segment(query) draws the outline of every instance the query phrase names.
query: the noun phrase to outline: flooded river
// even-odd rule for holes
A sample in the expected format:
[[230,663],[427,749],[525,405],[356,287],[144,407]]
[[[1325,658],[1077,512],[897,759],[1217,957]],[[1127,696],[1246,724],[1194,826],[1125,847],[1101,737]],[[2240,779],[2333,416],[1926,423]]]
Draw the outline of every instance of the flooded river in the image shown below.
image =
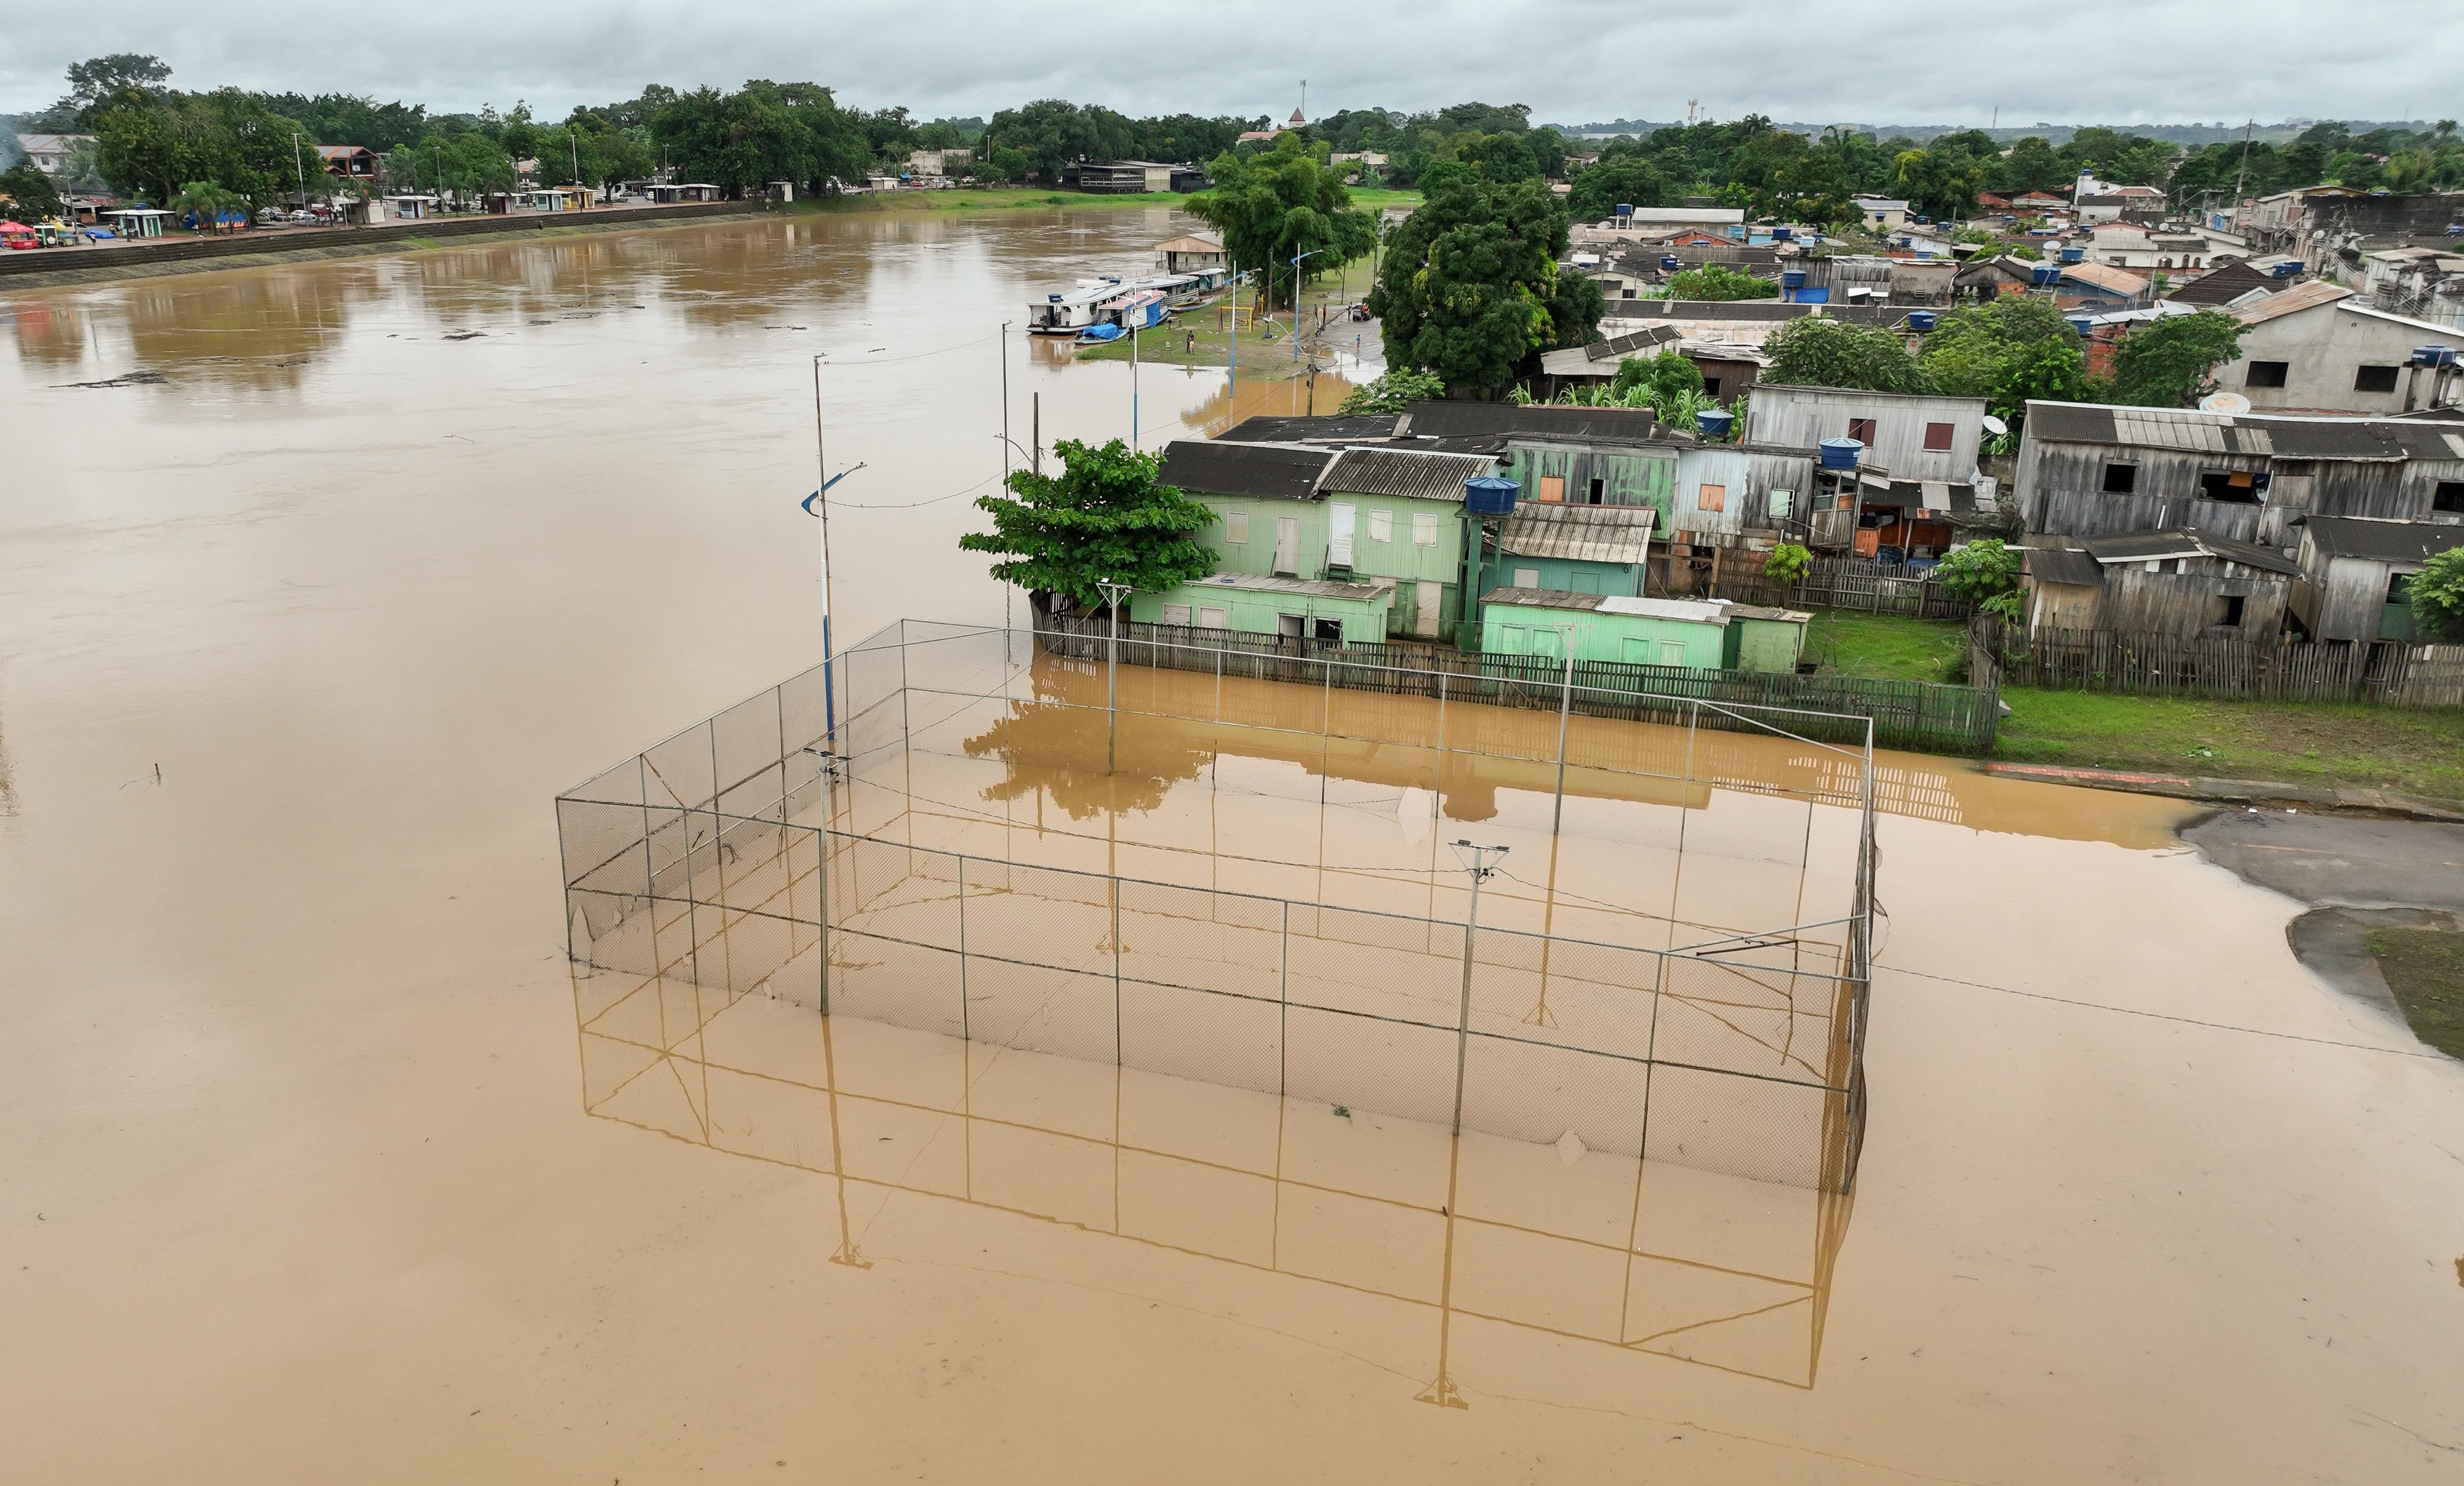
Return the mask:
[[[1001,474],[1004,350],[1014,439],[1105,438],[1132,432],[1132,373],[999,338],[1030,295],[1088,272],[1134,270],[1182,224],[1162,213],[1097,211],[739,222],[0,296],[0,422],[11,434],[0,556],[0,1386],[11,1481],[996,1480],[2453,1481],[2464,1431],[2464,1073],[2299,968],[2282,936],[2297,908],[2183,848],[2178,804],[1991,779],[1939,759],[1885,756],[1870,1120],[1854,1201],[1778,1208],[1694,1187],[1646,1207],[1602,1160],[1513,1142],[1465,1154],[1458,1201],[1415,1130],[1025,1059],[980,1078],[965,1045],[856,1036],[834,1080],[871,1120],[747,1105],[731,1127],[686,1090],[656,1109],[609,1105],[583,1039],[630,1014],[567,965],[552,795],[818,657],[812,358],[835,472],[838,624],[856,634],[901,614],[997,621],[1004,595],[952,542]],[[1232,413],[1221,372],[1145,368],[1134,390],[1142,443],[1220,429]],[[722,1059],[809,1089],[817,1017],[746,1001]],[[1241,411],[1302,411],[1307,382],[1243,383]],[[863,1141],[830,1178],[802,1157],[822,1138]],[[1616,1336],[1587,1319],[1621,1294]]]

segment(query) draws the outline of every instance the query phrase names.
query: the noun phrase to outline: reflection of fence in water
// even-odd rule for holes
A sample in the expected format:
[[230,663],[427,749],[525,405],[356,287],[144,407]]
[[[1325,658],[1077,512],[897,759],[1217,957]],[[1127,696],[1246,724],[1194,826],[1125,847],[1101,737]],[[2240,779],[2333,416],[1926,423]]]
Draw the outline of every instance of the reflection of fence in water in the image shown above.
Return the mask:
[[[1545,1142],[1571,1128],[1591,1147],[1833,1191],[1851,1182],[1862,1105],[1859,1058],[1871,815],[1854,844],[1854,898],[1844,929],[1771,929],[1677,955],[1496,926],[1472,934],[1467,1008],[1462,922],[939,851],[877,838],[897,809],[856,822],[853,780],[907,758],[917,734],[1051,690],[1020,635],[916,626],[935,637],[858,647],[826,677],[802,676],[653,748],[559,801],[576,957],[614,970],[678,977],[732,996],[759,987],[817,1009],[996,1044],[1443,1123],[1460,1095],[1465,1127]],[[1557,763],[1479,707],[1424,719],[1424,699],[1216,687],[1213,723],[1333,743],[1343,725],[1375,747],[1406,746],[1434,721],[1441,746],[1524,767]],[[1794,783],[1772,784],[1767,760],[1726,768],[1697,737],[1577,718],[1563,745],[1566,768],[1643,781],[1744,773],[1747,787],[1818,803],[1852,803],[1871,774],[1870,752],[1792,740],[1816,760]],[[1067,708],[1063,732],[1086,732],[1085,708]]]
[[[1247,1091],[1229,1063],[1194,1080],[838,1016],[814,1019],[788,1002],[666,978],[600,973],[576,978],[586,1112],[746,1157],[791,1165],[838,1181],[838,1261],[861,1266],[878,1198],[900,1192],[949,1198],[1438,1313],[1432,1400],[1456,1398],[1446,1351],[1485,1353],[1479,1322],[1610,1344],[1797,1386],[1812,1386],[1848,1198],[1593,1151],[1571,1160],[1551,1145],[1473,1133],[1449,1140],[1445,1126]],[[1291,1324],[1305,1332],[1331,1313],[1306,1299]]]

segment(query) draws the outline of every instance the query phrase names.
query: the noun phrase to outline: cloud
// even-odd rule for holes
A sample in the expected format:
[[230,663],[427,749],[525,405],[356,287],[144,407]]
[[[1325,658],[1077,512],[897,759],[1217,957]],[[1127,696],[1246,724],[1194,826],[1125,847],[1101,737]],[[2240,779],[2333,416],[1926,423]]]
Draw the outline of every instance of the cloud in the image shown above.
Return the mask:
[[1042,96],[1103,103],[1128,113],[1287,114],[1306,77],[1313,116],[1347,107],[1429,108],[1468,100],[1531,105],[1535,120],[1683,119],[1691,99],[1712,119],[1754,113],[1803,122],[2189,122],[2297,117],[2383,119],[2455,114],[2453,78],[2464,70],[2464,34],[2447,0],[2347,0],[2329,14],[2306,0],[2086,0],[2062,8],[1944,7],[1935,0],[1869,0],[1855,6],[1794,0],[1741,0],[1714,9],[1654,0],[1305,4],[1285,0],[1224,0],[1214,6],[1123,0],[1097,10],[1039,0],[796,9],[750,0],[704,0],[691,8],[554,0],[515,8],[473,0],[347,10],[291,0],[209,9],[157,0],[40,7],[19,0],[0,42],[0,108],[40,107],[58,95],[69,61],[113,51],[155,52],[173,64],[177,85],[363,93],[452,111],[527,100],[542,117],[634,95],[646,83],[734,85],[750,77],[824,82],[860,107],[904,103],[919,115],[982,115]]

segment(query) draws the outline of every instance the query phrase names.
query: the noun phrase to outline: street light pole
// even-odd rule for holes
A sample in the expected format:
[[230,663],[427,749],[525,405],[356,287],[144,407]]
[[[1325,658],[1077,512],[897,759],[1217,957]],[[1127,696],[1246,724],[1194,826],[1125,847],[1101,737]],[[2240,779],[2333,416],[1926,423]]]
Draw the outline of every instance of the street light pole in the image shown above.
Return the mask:
[[1106,593],[1110,617],[1107,655],[1107,702],[1108,723],[1107,747],[1107,776],[1114,772],[1116,754],[1116,683],[1118,611],[1120,597],[1133,587],[1111,580],[1101,580],[1098,585]]
[[1291,260],[1294,274],[1293,283],[1294,302],[1292,307],[1294,320],[1293,330],[1293,350],[1295,365],[1301,360],[1300,344],[1300,295],[1301,289],[1300,265],[1307,257],[1318,255],[1325,250],[1312,250],[1306,253],[1297,254]]
[[1462,1134],[1463,1092],[1467,1059],[1468,1022],[1472,984],[1478,899],[1482,883],[1501,867],[1491,864],[1491,858],[1503,858],[1510,848],[1477,846],[1466,838],[1452,843],[1452,850],[1470,876],[1470,897],[1467,912],[1462,967],[1458,1056],[1452,1125],[1453,1135]]
[[1589,627],[1568,623],[1551,626],[1559,634],[1565,659],[1561,703],[1559,755],[1556,771],[1554,810],[1552,815],[1552,834],[1561,829],[1571,712],[1572,674],[1574,662],[1575,643],[1578,636],[1587,632]]

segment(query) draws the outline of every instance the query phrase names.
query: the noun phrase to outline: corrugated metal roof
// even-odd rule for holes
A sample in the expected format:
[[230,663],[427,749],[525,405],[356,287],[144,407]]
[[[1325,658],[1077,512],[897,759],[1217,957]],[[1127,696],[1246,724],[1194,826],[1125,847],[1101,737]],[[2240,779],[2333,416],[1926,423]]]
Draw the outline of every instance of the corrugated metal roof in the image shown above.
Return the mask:
[[2040,583],[2091,587],[2101,586],[2103,580],[2102,565],[2082,549],[2031,548],[2024,555],[2028,573]]
[[1571,506],[1523,501],[1505,522],[1498,541],[1501,552],[1515,556],[1634,565],[1644,561],[1657,511],[1652,506]]
[[2395,461],[2409,457],[2447,459],[2464,457],[2464,438],[2450,439],[2450,434],[2464,434],[2464,427],[2381,418],[2314,418],[2213,413],[2186,410],[2035,402],[2028,404],[2028,436],[2042,441],[2097,444],[2299,460]]
[[2332,303],[2351,297],[2353,291],[2324,279],[2314,279],[2273,294],[2254,304],[2238,308],[2233,312],[2246,323],[2255,324],[2321,305]]
[[2127,270],[2108,265],[2082,262],[2061,266],[2061,277],[2064,280],[2081,282],[2109,293],[2135,296],[2144,294],[2149,286],[2149,279]]
[[1484,604],[1582,611],[1725,624],[1731,606],[1725,601],[1703,601],[1609,596],[1530,588],[1499,588],[1484,595]]
[[1367,602],[1393,590],[1397,585],[1391,580],[1358,583],[1241,574],[1218,574],[1181,584],[1184,588],[1218,588],[1337,598]]
[[2347,556],[2396,563],[2424,562],[2435,554],[2464,545],[2464,523],[2399,521],[2368,518],[2315,516],[2307,519],[2306,526],[2319,550],[2330,556]]
[[1339,454],[1318,482],[1321,492],[1353,494],[1460,502],[1464,499],[1464,481],[1488,474],[1495,461],[1485,455],[1433,453],[1390,449],[1350,449]]
[[1358,441],[1383,441],[1393,436],[1399,417],[1390,414],[1333,414],[1308,416],[1252,416],[1217,436],[1217,442],[1329,443]]
[[1168,445],[1158,478],[1160,482],[1194,494],[1307,500],[1314,499],[1319,477],[1336,455],[1330,450],[1279,445],[1179,440]]
[[2195,556],[2214,558],[2259,569],[2288,574],[2299,573],[2299,566],[2277,551],[2244,542],[2204,534],[2191,526],[2159,531],[2127,532],[2081,540],[2081,545],[2096,562],[2104,566]]
[[1414,403],[1397,426],[1398,434],[1450,436],[1513,435],[1583,439],[1609,438],[1631,441],[1663,436],[1664,429],[1649,410],[1458,401]]

